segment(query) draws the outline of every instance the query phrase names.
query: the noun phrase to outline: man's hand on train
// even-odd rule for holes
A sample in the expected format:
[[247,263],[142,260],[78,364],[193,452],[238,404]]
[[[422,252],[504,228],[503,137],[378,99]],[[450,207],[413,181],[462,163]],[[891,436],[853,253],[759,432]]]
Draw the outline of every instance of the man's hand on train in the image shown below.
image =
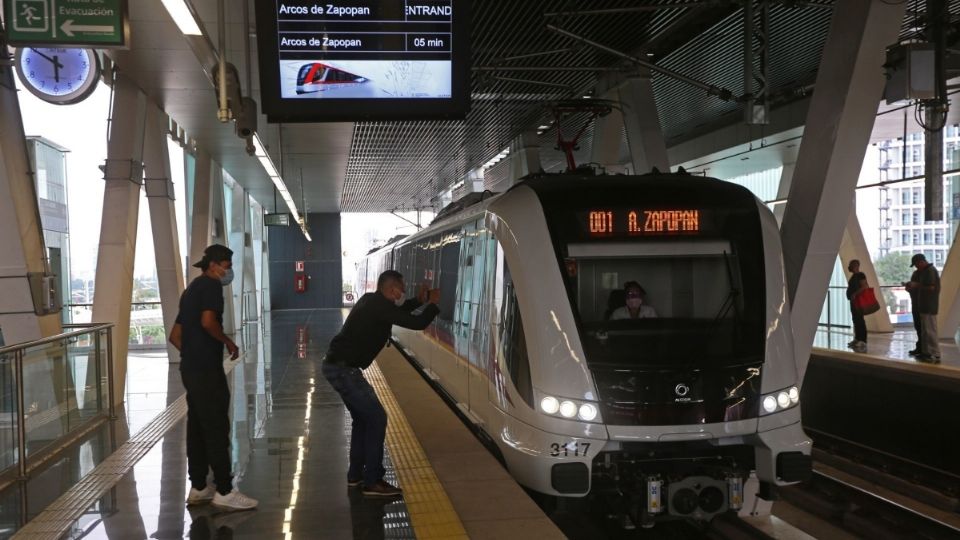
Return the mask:
[[440,298],[440,289],[430,289],[428,292],[428,302],[434,304],[439,304]]

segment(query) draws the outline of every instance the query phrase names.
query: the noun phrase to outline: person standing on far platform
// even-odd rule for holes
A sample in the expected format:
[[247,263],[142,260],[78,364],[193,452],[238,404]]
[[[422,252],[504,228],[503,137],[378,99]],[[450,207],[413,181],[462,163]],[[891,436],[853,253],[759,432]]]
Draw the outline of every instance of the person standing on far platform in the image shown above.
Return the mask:
[[920,346],[916,358],[921,361],[939,363],[941,355],[938,342],[937,317],[939,304],[940,284],[939,274],[935,267],[927,261],[923,254],[919,253],[913,256],[911,260],[911,266],[917,269],[910,281],[906,286],[915,300],[914,312],[919,315],[920,323]]
[[846,292],[846,296],[850,304],[851,311],[854,329],[854,340],[847,345],[855,351],[853,352],[863,353],[867,351],[867,331],[864,313],[854,305],[854,298],[862,291],[868,288],[867,281],[865,274],[860,271],[860,261],[856,259],[852,259],[848,264],[848,270],[851,274]]
[[[222,319],[224,307],[223,287],[230,284],[233,278],[232,261],[232,250],[222,245],[215,244],[206,248],[202,260],[194,265],[204,272],[192,281],[181,296],[178,316],[168,339],[181,353],[180,372],[186,392],[187,408],[187,447],[188,473],[192,486],[187,499],[187,505],[210,503],[223,510],[247,510],[255,508],[258,502],[234,489],[231,471],[229,406],[230,393],[223,365],[225,346],[232,361],[239,357],[239,347],[223,332]],[[215,486],[207,482],[209,469],[213,471]]]
[[[363,483],[363,494],[369,496],[391,497],[401,495],[403,490],[384,481],[383,451],[387,421],[386,413],[373,388],[362,374],[388,342],[393,324],[415,330],[425,329],[439,312],[439,289],[420,288],[417,299],[404,300],[405,283],[402,274],[393,270],[388,270],[379,275],[376,292],[368,293],[359,298],[339,333],[332,339],[322,365],[323,375],[340,395],[352,418],[352,423],[347,484],[352,487]],[[430,304],[415,316],[412,312],[425,303]]]

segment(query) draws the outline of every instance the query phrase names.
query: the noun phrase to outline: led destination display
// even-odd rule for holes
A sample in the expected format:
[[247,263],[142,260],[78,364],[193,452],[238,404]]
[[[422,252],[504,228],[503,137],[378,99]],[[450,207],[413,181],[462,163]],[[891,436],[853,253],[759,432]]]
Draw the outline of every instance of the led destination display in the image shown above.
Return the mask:
[[263,109],[271,121],[298,121],[456,118],[465,115],[468,104],[469,14],[466,0],[352,0],[342,3],[331,3],[312,0],[257,0],[257,31],[263,93]]

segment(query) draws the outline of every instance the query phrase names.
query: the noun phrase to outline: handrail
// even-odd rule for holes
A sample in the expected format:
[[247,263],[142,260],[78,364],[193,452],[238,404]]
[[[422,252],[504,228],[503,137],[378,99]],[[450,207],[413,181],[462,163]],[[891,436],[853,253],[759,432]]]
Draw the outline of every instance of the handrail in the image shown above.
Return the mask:
[[[4,347],[0,347],[0,355],[14,353],[20,350],[55,342],[61,340],[107,329],[111,329],[115,326],[114,323],[102,323],[81,327],[82,328],[71,332],[67,332],[48,337]],[[64,327],[72,327],[76,325],[64,325]]]

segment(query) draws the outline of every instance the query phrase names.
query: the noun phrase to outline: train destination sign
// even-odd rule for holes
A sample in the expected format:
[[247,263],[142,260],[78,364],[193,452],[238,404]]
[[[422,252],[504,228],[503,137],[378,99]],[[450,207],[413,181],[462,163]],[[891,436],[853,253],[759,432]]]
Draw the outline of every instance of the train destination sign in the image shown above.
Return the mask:
[[129,29],[127,0],[3,0],[3,15],[6,22],[7,40],[9,44],[17,46],[54,45],[62,46],[108,48],[125,46],[128,41]]
[[342,121],[370,119],[422,119],[463,117],[468,106],[469,6],[467,0],[343,0],[339,2],[308,0],[257,0],[257,32],[263,94],[263,110],[271,121]]
[[701,232],[701,211],[697,209],[637,209],[617,210],[595,209],[583,213],[581,221],[586,233],[593,237],[628,236],[655,236],[696,235]]

